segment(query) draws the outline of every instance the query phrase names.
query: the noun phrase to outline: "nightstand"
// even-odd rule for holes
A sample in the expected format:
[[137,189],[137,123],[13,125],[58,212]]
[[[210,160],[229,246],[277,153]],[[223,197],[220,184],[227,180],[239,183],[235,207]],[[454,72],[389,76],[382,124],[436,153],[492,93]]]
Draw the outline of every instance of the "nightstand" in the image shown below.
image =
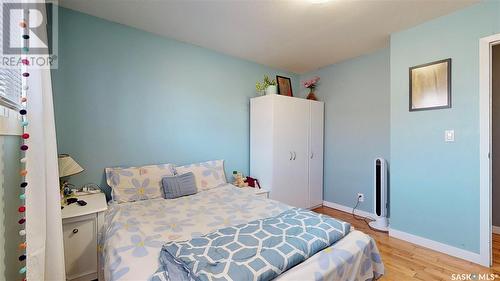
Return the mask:
[[69,205],[64,205],[62,212],[62,218],[66,275],[66,280],[75,280],[82,281],[98,279],[98,262],[99,258],[98,247],[98,237],[104,221],[104,213],[107,209],[107,204],[104,193],[98,193],[81,196],[77,196],[78,200],[84,200],[88,204],[82,207],[76,203]]
[[260,188],[246,187],[240,188],[242,189],[250,191],[248,192],[252,192],[256,195],[260,197],[262,197],[268,199],[269,197],[269,190],[267,190],[262,188],[258,189]]

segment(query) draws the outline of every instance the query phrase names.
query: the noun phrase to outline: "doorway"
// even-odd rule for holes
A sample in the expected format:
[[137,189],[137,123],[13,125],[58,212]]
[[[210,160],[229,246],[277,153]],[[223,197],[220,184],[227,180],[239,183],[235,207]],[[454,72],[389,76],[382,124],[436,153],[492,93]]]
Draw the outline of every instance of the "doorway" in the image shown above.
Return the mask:
[[[479,201],[480,211],[479,215],[480,245],[480,251],[477,263],[488,267],[493,264],[493,239],[493,229],[493,213],[492,205],[493,197],[493,180],[498,187],[500,192],[500,175],[493,178],[494,171],[500,164],[494,164],[492,158],[495,158],[494,152],[493,141],[500,142],[500,137],[494,138],[493,133],[493,125],[499,127],[498,131],[494,129],[495,133],[500,136],[500,121],[493,123],[493,118],[500,118],[500,109],[493,111],[493,102],[500,105],[500,94],[493,100],[492,85],[493,87],[493,51],[496,50],[496,57],[500,56],[495,46],[500,44],[500,34],[496,34],[487,37],[481,38],[479,43],[479,106],[480,156],[480,196]],[[498,71],[495,71],[496,81],[500,79]],[[500,158],[500,149],[497,149],[496,158]]]
[[492,45],[491,50],[491,120],[491,171],[492,191],[491,195],[492,209],[492,242],[491,247],[492,264],[496,264],[500,263],[500,255],[499,251],[496,251],[500,242],[500,45]]

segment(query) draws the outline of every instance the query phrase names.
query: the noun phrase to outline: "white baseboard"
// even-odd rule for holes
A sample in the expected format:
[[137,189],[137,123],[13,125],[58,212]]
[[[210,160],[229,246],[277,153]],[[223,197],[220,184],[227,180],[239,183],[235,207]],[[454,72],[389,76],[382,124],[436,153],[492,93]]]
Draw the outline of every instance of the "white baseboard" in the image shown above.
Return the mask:
[[[324,206],[339,210],[344,212],[351,213],[352,213],[353,209],[352,207],[348,207],[340,204],[326,201],[322,201]],[[355,215],[366,218],[374,218],[375,216],[375,214],[361,210],[357,209],[356,208]]]
[[493,224],[492,228],[492,232],[496,234],[500,234],[500,226],[494,226]]
[[[408,233],[394,229],[389,227],[389,236],[399,239],[433,250],[452,256],[459,258],[478,264],[485,266],[490,266],[488,265],[483,265],[480,254],[472,252],[429,239]],[[348,207],[343,205],[327,201],[323,201],[324,206],[328,207],[349,213],[352,213],[352,207]],[[356,210],[355,214],[362,217],[375,217],[375,214],[361,210]],[[500,235],[500,227],[493,226],[493,232],[496,233],[497,230]]]
[[391,228],[389,228],[389,236],[399,239],[433,250],[452,256],[459,258],[478,264],[485,266],[490,266],[482,264],[482,262],[480,254],[472,252],[452,246],[439,242],[429,239],[408,233]]

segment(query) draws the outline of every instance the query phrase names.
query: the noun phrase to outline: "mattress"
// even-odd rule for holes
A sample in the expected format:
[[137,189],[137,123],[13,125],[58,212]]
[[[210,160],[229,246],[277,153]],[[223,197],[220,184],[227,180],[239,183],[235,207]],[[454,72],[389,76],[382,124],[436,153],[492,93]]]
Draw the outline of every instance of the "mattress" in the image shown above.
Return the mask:
[[[99,241],[101,249],[101,265],[106,281],[129,280],[149,280],[159,267],[159,255],[162,245],[168,241],[182,241],[201,236],[218,229],[280,214],[291,207],[280,202],[257,196],[250,190],[240,189],[229,184],[189,196],[166,200],[161,198],[120,204],[111,204],[106,214],[103,229]],[[281,275],[278,280],[366,280],[383,274],[383,265],[376,245],[372,238],[358,231],[353,231],[331,247],[327,248],[295,267]]]

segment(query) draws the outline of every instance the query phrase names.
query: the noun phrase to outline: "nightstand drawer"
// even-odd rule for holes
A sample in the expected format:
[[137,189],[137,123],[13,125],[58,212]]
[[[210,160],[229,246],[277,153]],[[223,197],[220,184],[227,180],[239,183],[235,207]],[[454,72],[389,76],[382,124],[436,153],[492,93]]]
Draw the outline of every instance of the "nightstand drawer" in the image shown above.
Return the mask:
[[98,261],[97,256],[97,214],[91,214],[83,216],[63,220],[63,230],[66,273],[67,280],[91,280],[97,278],[97,265]]

